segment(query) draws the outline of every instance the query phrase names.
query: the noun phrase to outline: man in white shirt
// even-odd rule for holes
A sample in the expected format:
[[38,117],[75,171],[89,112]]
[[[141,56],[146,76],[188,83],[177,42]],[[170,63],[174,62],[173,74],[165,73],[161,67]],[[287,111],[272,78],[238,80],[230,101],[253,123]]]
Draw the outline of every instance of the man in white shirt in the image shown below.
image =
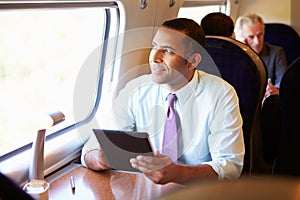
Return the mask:
[[[116,122],[121,130],[144,131],[149,133],[151,142],[155,150],[155,157],[141,156],[130,159],[131,165],[142,172],[155,183],[162,184],[170,182],[182,183],[193,180],[200,180],[213,178],[226,179],[236,179],[241,175],[245,150],[242,129],[242,122],[237,95],[233,87],[220,78],[195,69],[201,61],[201,52],[205,43],[205,38],[201,27],[193,20],[182,18],[172,20],[166,21],[158,30],[152,42],[153,47],[150,54],[149,59],[151,74],[139,77],[129,82],[119,93],[114,104]],[[178,116],[179,124],[177,158],[176,162],[161,153],[164,134],[164,124],[168,107],[167,97],[170,92],[177,95],[174,107]],[[82,156],[82,161],[84,165],[93,170],[104,170],[109,168],[100,148],[88,151],[84,148]]]

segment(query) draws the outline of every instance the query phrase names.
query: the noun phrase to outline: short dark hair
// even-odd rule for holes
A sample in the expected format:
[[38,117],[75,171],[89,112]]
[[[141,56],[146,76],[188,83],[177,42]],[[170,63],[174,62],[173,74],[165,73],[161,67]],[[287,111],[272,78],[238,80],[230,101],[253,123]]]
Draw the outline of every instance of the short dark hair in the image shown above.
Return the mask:
[[201,25],[204,31],[205,35],[213,35],[229,37],[233,35],[234,28],[234,24],[233,21],[230,16],[220,12],[214,12],[208,14],[204,17],[203,17],[201,21]]
[[200,53],[205,46],[205,35],[203,30],[201,26],[193,20],[192,19],[184,18],[176,18],[171,20],[165,21],[162,25],[162,26],[168,28],[178,31],[182,32],[186,35],[191,39],[194,41],[189,40],[191,44],[191,49],[189,50],[194,51],[191,53]]

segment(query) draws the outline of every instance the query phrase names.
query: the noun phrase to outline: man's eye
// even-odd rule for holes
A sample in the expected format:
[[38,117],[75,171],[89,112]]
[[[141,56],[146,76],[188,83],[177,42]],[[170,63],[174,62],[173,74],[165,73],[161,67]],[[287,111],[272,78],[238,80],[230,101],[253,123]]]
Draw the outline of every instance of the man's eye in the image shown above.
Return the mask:
[[168,53],[171,53],[174,52],[170,49],[164,49],[164,51]]

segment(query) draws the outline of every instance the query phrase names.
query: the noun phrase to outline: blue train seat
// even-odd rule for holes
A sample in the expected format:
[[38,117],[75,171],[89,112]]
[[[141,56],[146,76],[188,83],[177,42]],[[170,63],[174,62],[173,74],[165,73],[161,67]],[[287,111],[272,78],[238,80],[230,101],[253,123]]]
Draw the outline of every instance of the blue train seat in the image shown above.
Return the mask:
[[[261,157],[261,144],[253,143],[253,141],[260,141],[260,136],[259,134],[260,130],[259,113],[261,109],[261,102],[264,95],[267,82],[267,73],[265,65],[258,55],[248,46],[232,38],[219,36],[206,36],[206,49],[218,68],[221,77],[233,86],[235,89],[239,98],[240,108],[243,121],[243,131],[246,151],[245,153],[244,166],[242,174],[246,174],[250,173],[256,163],[253,162],[255,157]],[[258,158],[255,160],[259,160],[263,158]],[[202,69],[201,65],[198,69]]]
[[278,144],[279,142],[279,137],[281,133],[281,123],[280,102],[280,96],[276,94],[267,97],[264,101],[263,106],[262,104],[261,119],[261,124],[262,132],[261,130],[262,142],[263,158],[265,162],[271,166],[273,166],[277,155]]
[[272,44],[281,46],[284,49],[286,56],[288,64],[289,66],[296,59],[300,56],[300,38],[297,32],[290,26],[285,24],[279,23],[266,23],[265,26],[265,31],[264,40],[269,43]]
[[300,92],[300,83],[299,79],[300,73],[300,57],[297,58],[289,67],[282,79],[280,86],[280,99],[281,121],[282,130],[281,135],[279,140],[277,160],[275,161],[274,170],[274,174],[287,175],[296,176],[300,176],[300,132],[299,128],[300,116],[300,96],[296,93]]

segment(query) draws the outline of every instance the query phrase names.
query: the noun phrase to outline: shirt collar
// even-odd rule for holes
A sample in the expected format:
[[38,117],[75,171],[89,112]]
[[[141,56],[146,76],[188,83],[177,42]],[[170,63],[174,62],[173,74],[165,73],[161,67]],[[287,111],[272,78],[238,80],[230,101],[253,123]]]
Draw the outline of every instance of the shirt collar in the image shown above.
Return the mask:
[[170,92],[169,90],[164,87],[160,87],[162,88],[162,94],[165,101],[167,100],[167,97],[169,93],[173,93],[176,94],[177,98],[181,105],[182,103],[183,105],[194,92],[197,86],[198,80],[199,80],[197,70],[195,70],[194,76],[190,82],[180,89],[174,92]]

